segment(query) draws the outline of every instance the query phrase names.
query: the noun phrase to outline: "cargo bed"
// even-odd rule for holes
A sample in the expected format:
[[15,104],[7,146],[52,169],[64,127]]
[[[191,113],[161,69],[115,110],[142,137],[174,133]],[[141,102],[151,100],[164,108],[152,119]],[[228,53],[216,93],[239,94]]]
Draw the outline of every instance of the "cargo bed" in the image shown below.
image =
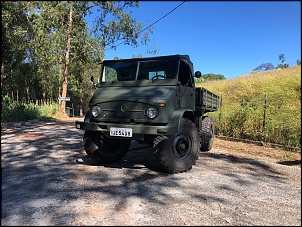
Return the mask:
[[202,87],[203,88],[196,88],[196,97],[195,95],[196,100],[195,101],[196,107],[195,111],[200,111],[204,113],[209,112],[217,111],[219,107],[220,99],[221,98],[217,95]]

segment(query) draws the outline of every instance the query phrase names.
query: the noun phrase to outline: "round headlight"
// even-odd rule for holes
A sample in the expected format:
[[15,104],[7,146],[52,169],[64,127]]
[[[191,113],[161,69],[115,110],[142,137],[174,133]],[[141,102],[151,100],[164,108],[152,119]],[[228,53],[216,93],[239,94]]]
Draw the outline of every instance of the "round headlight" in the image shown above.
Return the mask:
[[147,109],[146,112],[147,117],[153,119],[158,116],[158,110],[156,108],[152,107],[151,107]]
[[91,110],[91,115],[92,113],[93,117],[96,117],[100,115],[101,111],[100,107],[96,105],[97,106],[93,106]]

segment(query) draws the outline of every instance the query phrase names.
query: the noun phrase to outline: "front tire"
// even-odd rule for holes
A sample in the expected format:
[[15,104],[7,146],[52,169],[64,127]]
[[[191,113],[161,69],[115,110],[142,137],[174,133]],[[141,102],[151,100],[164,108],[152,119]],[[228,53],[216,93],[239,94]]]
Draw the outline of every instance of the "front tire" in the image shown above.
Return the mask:
[[193,122],[188,119],[183,118],[181,121],[180,129],[176,136],[159,136],[155,138],[153,146],[154,152],[154,156],[157,161],[164,172],[171,173],[178,173],[185,172],[191,169],[196,162],[198,158],[198,153],[200,149],[200,139],[197,128]]
[[83,141],[84,139],[84,148],[87,154],[94,160],[101,164],[112,163],[116,162],[122,159],[127,153],[130,147],[131,140],[127,139],[117,139],[107,138],[99,132],[87,131],[85,131]]

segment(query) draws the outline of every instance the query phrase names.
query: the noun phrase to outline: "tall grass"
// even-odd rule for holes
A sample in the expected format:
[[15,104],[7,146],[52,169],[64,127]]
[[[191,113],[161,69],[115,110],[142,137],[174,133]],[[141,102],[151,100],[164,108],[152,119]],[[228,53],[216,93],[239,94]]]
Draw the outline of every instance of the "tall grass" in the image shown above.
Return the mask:
[[[245,139],[257,140],[269,143],[274,143],[289,146],[297,147],[301,146],[300,142],[301,138],[301,65],[280,70],[276,70],[261,72],[254,72],[250,74],[227,80],[211,81],[196,84],[199,87],[204,87],[221,97],[222,104],[220,110],[207,114],[214,117],[216,123],[215,128],[217,134]],[[265,98],[267,94],[266,110],[265,107]],[[265,126],[263,129],[264,117],[265,110]]]
[[58,115],[60,112],[60,108],[58,104],[49,104],[41,106],[35,104],[29,103],[29,104],[18,102],[11,102],[10,98],[8,96],[4,96],[2,102],[1,118],[1,122],[25,121],[36,119],[44,120],[46,119],[50,119],[54,116]]

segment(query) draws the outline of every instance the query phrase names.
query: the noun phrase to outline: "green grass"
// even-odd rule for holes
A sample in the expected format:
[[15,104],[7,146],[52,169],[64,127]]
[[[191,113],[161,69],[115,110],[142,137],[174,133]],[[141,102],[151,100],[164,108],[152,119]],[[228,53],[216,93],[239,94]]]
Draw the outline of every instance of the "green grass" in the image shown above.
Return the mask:
[[[301,65],[288,68],[262,72],[255,72],[235,78],[224,80],[210,81],[196,84],[199,87],[204,87],[221,97],[222,101],[221,107],[218,111],[207,114],[214,117],[215,121],[215,129],[217,134],[227,136],[260,141],[279,144],[287,146],[300,147],[301,129]],[[266,110],[265,129],[263,129],[265,97],[267,96]]]

